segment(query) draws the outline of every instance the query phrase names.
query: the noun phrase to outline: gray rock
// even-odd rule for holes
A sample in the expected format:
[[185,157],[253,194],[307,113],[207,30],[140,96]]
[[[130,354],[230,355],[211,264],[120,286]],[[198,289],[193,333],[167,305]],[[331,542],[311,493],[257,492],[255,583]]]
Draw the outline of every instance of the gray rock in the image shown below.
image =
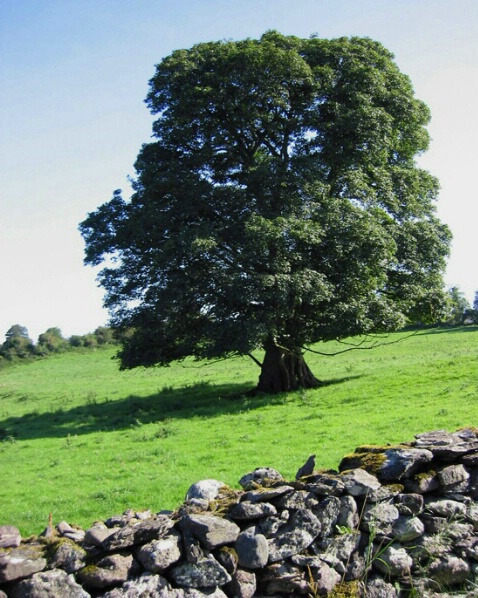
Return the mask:
[[[229,598],[220,588],[216,588],[211,590],[207,589],[203,589],[204,591],[197,589],[187,588],[189,589],[181,589],[173,590],[169,598]],[[160,597],[163,598],[163,596]]]
[[304,509],[300,509],[291,517],[290,521],[279,529],[275,537],[268,540],[269,550],[269,562],[274,563],[300,553],[313,542],[320,532],[321,528],[321,524],[318,518],[310,511]]
[[343,494],[345,487],[338,474],[316,473],[308,479],[305,485],[306,490],[310,491],[319,496],[340,496]]
[[107,526],[101,523],[96,523],[85,532],[84,544],[88,546],[94,546],[98,547],[102,546],[103,541],[117,533],[121,528],[119,527],[108,528]]
[[138,566],[131,555],[112,554],[107,556],[102,559],[95,565],[90,565],[77,572],[77,580],[89,590],[96,590],[106,588],[124,583],[130,577],[139,574]]
[[442,533],[445,528],[448,524],[447,518],[443,517],[438,517],[425,513],[421,515],[421,519],[424,524],[426,532],[430,534],[437,534]]
[[[456,490],[456,485],[469,479],[470,475],[462,465],[458,464],[459,465],[451,465],[444,468],[437,472],[438,479],[440,484],[445,487],[454,486]],[[466,486],[462,489],[466,490]]]
[[177,531],[173,530],[165,537],[151,542],[141,546],[135,553],[135,557],[139,561],[146,571],[153,573],[161,573],[181,558],[181,536]]
[[383,501],[392,499],[399,495],[403,488],[400,484],[388,484],[384,485],[368,494],[366,498],[367,502],[372,503],[382,502]]
[[381,551],[373,561],[373,567],[389,577],[401,577],[406,575],[410,575],[410,571],[413,564],[412,559],[404,548],[393,545],[389,545],[385,550]]
[[45,569],[47,562],[41,550],[29,547],[21,547],[21,546],[4,553],[0,552],[0,583],[9,582],[30,576]]
[[400,514],[407,515],[417,515],[423,511],[424,499],[422,495],[415,493],[403,494],[399,493],[395,499],[394,503],[398,510]]
[[313,473],[315,465],[315,459],[316,455],[314,454],[309,456],[309,457],[303,466],[299,468],[299,469],[296,474],[295,479],[298,480],[303,477],[309,476]]
[[467,538],[473,534],[473,527],[471,524],[458,521],[448,521],[444,529],[444,533],[455,543],[459,542],[464,539]]
[[230,547],[221,547],[219,550],[215,551],[215,556],[218,561],[226,570],[230,575],[234,575],[238,567],[238,557],[237,553],[235,549]]
[[54,544],[50,549],[49,567],[53,569],[57,568],[62,569],[68,573],[74,573],[85,566],[86,551],[71,540],[66,538],[63,538]]
[[21,536],[20,531],[16,527],[8,525],[0,526],[0,548],[15,548],[19,546],[21,542]]
[[[457,437],[450,433],[445,430],[435,430],[437,431],[428,432],[415,435],[414,446],[418,447],[427,448],[425,447],[433,448],[441,446],[448,446],[453,444],[457,441]],[[462,440],[458,438],[458,441]]]
[[290,514],[288,510],[284,510],[277,516],[271,516],[264,518],[259,521],[259,526],[264,535],[268,538],[273,537],[282,526],[289,520]]
[[250,490],[245,493],[242,498],[244,501],[257,502],[266,502],[290,492],[294,491],[294,487],[284,484],[282,485],[266,488],[262,488],[254,490]]
[[394,586],[380,578],[376,578],[369,580],[366,586],[366,594],[367,598],[397,598],[398,594]]
[[311,509],[320,503],[314,493],[303,490],[298,490],[287,494],[275,501],[279,509],[293,509],[295,510],[300,509]]
[[269,556],[269,546],[267,540],[264,535],[257,533],[252,529],[240,533],[234,545],[234,548],[238,557],[239,566],[249,569],[258,569],[263,567],[267,564]]
[[345,471],[341,474],[341,481],[344,483],[346,491],[353,496],[365,496],[381,487],[381,483],[378,481],[377,477],[369,473],[363,469],[358,468]]
[[244,521],[256,519],[271,515],[277,514],[277,509],[272,504],[265,502],[256,502],[244,501],[235,505],[229,509],[228,514],[231,519],[238,520],[244,520]]
[[341,580],[341,575],[326,563],[321,563],[318,568],[310,568],[312,579],[308,579],[309,592],[312,586],[314,592],[318,595],[329,595],[333,589]]
[[52,570],[36,573],[28,579],[23,580],[17,583],[9,592],[10,598],[57,598],[61,597],[76,598],[90,598],[90,594],[85,591],[75,580],[73,576],[61,570]]
[[392,525],[399,517],[398,509],[394,505],[386,503],[378,503],[374,505],[366,505],[364,510],[360,528],[365,531],[387,535],[391,534]]
[[357,506],[355,499],[351,496],[346,495],[339,498],[340,502],[340,510],[337,519],[337,525],[346,528],[350,531],[358,528],[359,522],[359,518]]
[[415,448],[392,448],[384,451],[385,461],[379,468],[377,475],[380,481],[394,481],[398,481],[405,477],[411,477],[420,468],[425,464],[431,462],[433,458],[433,454],[430,450]]
[[471,522],[473,526],[475,531],[478,531],[478,505],[475,501],[466,505],[466,512],[465,516],[467,521]]
[[422,434],[416,436],[415,446],[419,446],[426,447],[433,452],[434,456],[442,461],[454,461],[459,457],[478,451],[478,441],[473,430],[468,429],[459,431],[454,433],[449,433],[443,430]]
[[205,515],[199,514],[197,515],[189,515],[183,518],[180,525],[182,530],[185,530],[197,538],[204,547],[208,549],[213,549],[231,543],[235,542],[240,532],[240,528],[233,522],[211,515]]
[[312,508],[313,513],[317,516],[321,524],[320,536],[323,537],[330,535],[335,529],[341,509],[341,502],[339,498],[334,496],[331,496],[324,499],[316,506]]
[[430,471],[422,472],[404,480],[403,482],[406,490],[411,493],[425,494],[437,490],[440,485],[435,471],[431,470]]
[[[353,552],[358,549],[362,536],[362,534],[358,532],[346,533],[334,536],[321,543],[321,550],[318,555],[320,559],[341,572],[345,571],[344,567],[339,566],[339,563],[346,564],[350,559]],[[292,557],[293,562],[300,564],[300,561],[295,560],[303,557]],[[302,563],[302,566],[307,566],[307,563]]]
[[438,500],[431,500],[426,502],[425,511],[440,516],[448,518],[457,517],[466,518],[466,505],[457,501],[442,499]]
[[154,518],[129,524],[120,529],[110,536],[103,540],[101,545],[104,550],[109,551],[113,551],[122,550],[138,544],[142,544],[165,536],[174,525],[174,521],[168,516],[157,516]]
[[137,577],[126,582],[119,588],[115,588],[101,595],[101,598],[155,598],[159,597],[164,598],[176,598],[176,595],[171,588],[170,584],[161,576],[148,573],[144,573]]
[[225,485],[224,483],[213,479],[207,479],[196,482],[188,489],[185,500],[198,499],[203,499],[210,501],[217,499]]
[[239,484],[246,490],[254,490],[260,487],[266,487],[271,485],[271,483],[283,482],[284,480],[281,474],[273,468],[266,467],[264,468],[257,468],[252,472],[245,475],[239,480]]
[[256,575],[252,572],[246,571],[239,568],[233,576],[231,581],[225,586],[229,596],[233,596],[235,598],[253,598],[255,595],[257,583],[256,582]]
[[439,558],[432,561],[427,568],[427,574],[438,583],[449,585],[460,584],[467,580],[470,573],[470,568],[467,562],[462,559],[451,554],[445,554]]
[[276,593],[285,594],[291,594],[294,596],[306,594],[310,589],[310,583],[302,569],[288,562],[283,562],[270,565],[261,573],[260,579],[260,583],[266,587],[266,594],[272,594]]
[[423,535],[425,531],[425,527],[421,520],[417,517],[402,516],[393,523],[392,532],[395,538],[402,543],[409,542]]
[[183,563],[174,567],[170,570],[169,575],[173,582],[180,586],[190,588],[213,588],[217,586],[222,586],[231,581],[231,577],[223,566],[211,555],[201,559],[194,563]]

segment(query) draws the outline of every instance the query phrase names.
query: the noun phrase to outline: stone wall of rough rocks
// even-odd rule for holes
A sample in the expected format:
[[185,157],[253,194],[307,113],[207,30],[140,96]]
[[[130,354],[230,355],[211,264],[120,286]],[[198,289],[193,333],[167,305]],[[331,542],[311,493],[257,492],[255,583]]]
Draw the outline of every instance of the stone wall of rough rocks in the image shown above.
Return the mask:
[[394,446],[363,446],[343,459],[337,471],[315,471],[312,458],[294,481],[286,480],[272,468],[259,468],[240,479],[241,490],[234,490],[215,480],[204,480],[191,486],[185,501],[175,513],[127,512],[83,530],[64,522],[50,526],[37,538],[22,539],[14,526],[0,526],[0,597],[18,598],[87,597],[118,598],[160,597],[171,598],[289,596],[364,596],[375,598],[478,596],[478,429],[465,429],[452,433],[438,431],[417,435],[415,440]]

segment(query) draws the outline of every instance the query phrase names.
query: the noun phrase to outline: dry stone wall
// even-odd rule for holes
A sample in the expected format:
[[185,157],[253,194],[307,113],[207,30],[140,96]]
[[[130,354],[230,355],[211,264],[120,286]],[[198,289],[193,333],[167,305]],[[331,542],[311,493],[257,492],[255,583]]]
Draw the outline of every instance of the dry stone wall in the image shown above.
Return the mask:
[[54,526],[52,522],[40,536],[23,540],[15,526],[0,526],[0,597],[17,598],[144,598],[153,597],[176,598],[236,598],[299,596],[364,596],[375,598],[478,596],[478,430],[465,429],[455,432],[437,431],[417,435],[413,441],[393,446],[361,446],[342,460],[337,471],[315,471],[312,457],[294,480],[286,480],[273,468],[259,468],[240,479],[241,490],[234,490],[215,480],[203,480],[192,486],[178,511],[157,513],[128,511],[84,530],[64,522]]

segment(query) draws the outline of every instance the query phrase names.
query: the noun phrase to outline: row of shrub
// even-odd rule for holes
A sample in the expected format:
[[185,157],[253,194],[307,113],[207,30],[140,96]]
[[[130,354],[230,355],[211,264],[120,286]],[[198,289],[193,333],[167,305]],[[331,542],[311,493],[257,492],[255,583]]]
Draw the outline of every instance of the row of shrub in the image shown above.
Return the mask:
[[100,346],[116,343],[113,330],[107,327],[98,327],[94,332],[83,335],[74,335],[68,338],[63,337],[61,330],[56,327],[49,328],[43,333],[39,335],[37,343],[32,342],[26,327],[16,324],[11,327],[5,334],[5,340],[0,347],[0,366],[9,363],[43,357],[76,349],[94,349]]

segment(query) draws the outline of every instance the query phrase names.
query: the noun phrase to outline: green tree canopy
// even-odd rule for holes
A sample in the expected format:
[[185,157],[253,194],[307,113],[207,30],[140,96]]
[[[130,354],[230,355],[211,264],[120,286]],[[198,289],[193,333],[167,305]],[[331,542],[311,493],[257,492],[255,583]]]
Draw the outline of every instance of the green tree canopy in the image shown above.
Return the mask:
[[16,324],[11,326],[5,334],[5,341],[0,347],[0,355],[6,359],[10,360],[27,358],[31,356],[34,350],[34,346],[32,341],[29,337],[28,329],[20,324]]
[[429,109],[415,97],[410,79],[399,71],[390,52],[369,38],[301,39],[269,31],[258,40],[227,41],[199,44],[188,50],[177,50],[160,62],[151,81],[146,103],[157,118],[153,126],[154,141],[143,145],[137,159],[133,196],[126,201],[118,191],[79,225],[86,243],[86,264],[105,265],[98,279],[106,291],[105,304],[110,309],[112,325],[126,334],[119,354],[122,368],[166,363],[192,355],[198,358],[214,358],[264,349],[258,388],[270,393],[319,383],[303,361],[303,348],[313,342],[399,328],[410,319],[436,319],[443,300],[442,276],[451,233],[435,216],[434,202],[438,192],[438,180],[416,165],[416,157],[428,148]]
[[50,327],[43,333],[39,335],[37,344],[35,348],[37,355],[47,355],[50,353],[62,352],[68,348],[68,341],[63,336],[61,330],[57,327]]

